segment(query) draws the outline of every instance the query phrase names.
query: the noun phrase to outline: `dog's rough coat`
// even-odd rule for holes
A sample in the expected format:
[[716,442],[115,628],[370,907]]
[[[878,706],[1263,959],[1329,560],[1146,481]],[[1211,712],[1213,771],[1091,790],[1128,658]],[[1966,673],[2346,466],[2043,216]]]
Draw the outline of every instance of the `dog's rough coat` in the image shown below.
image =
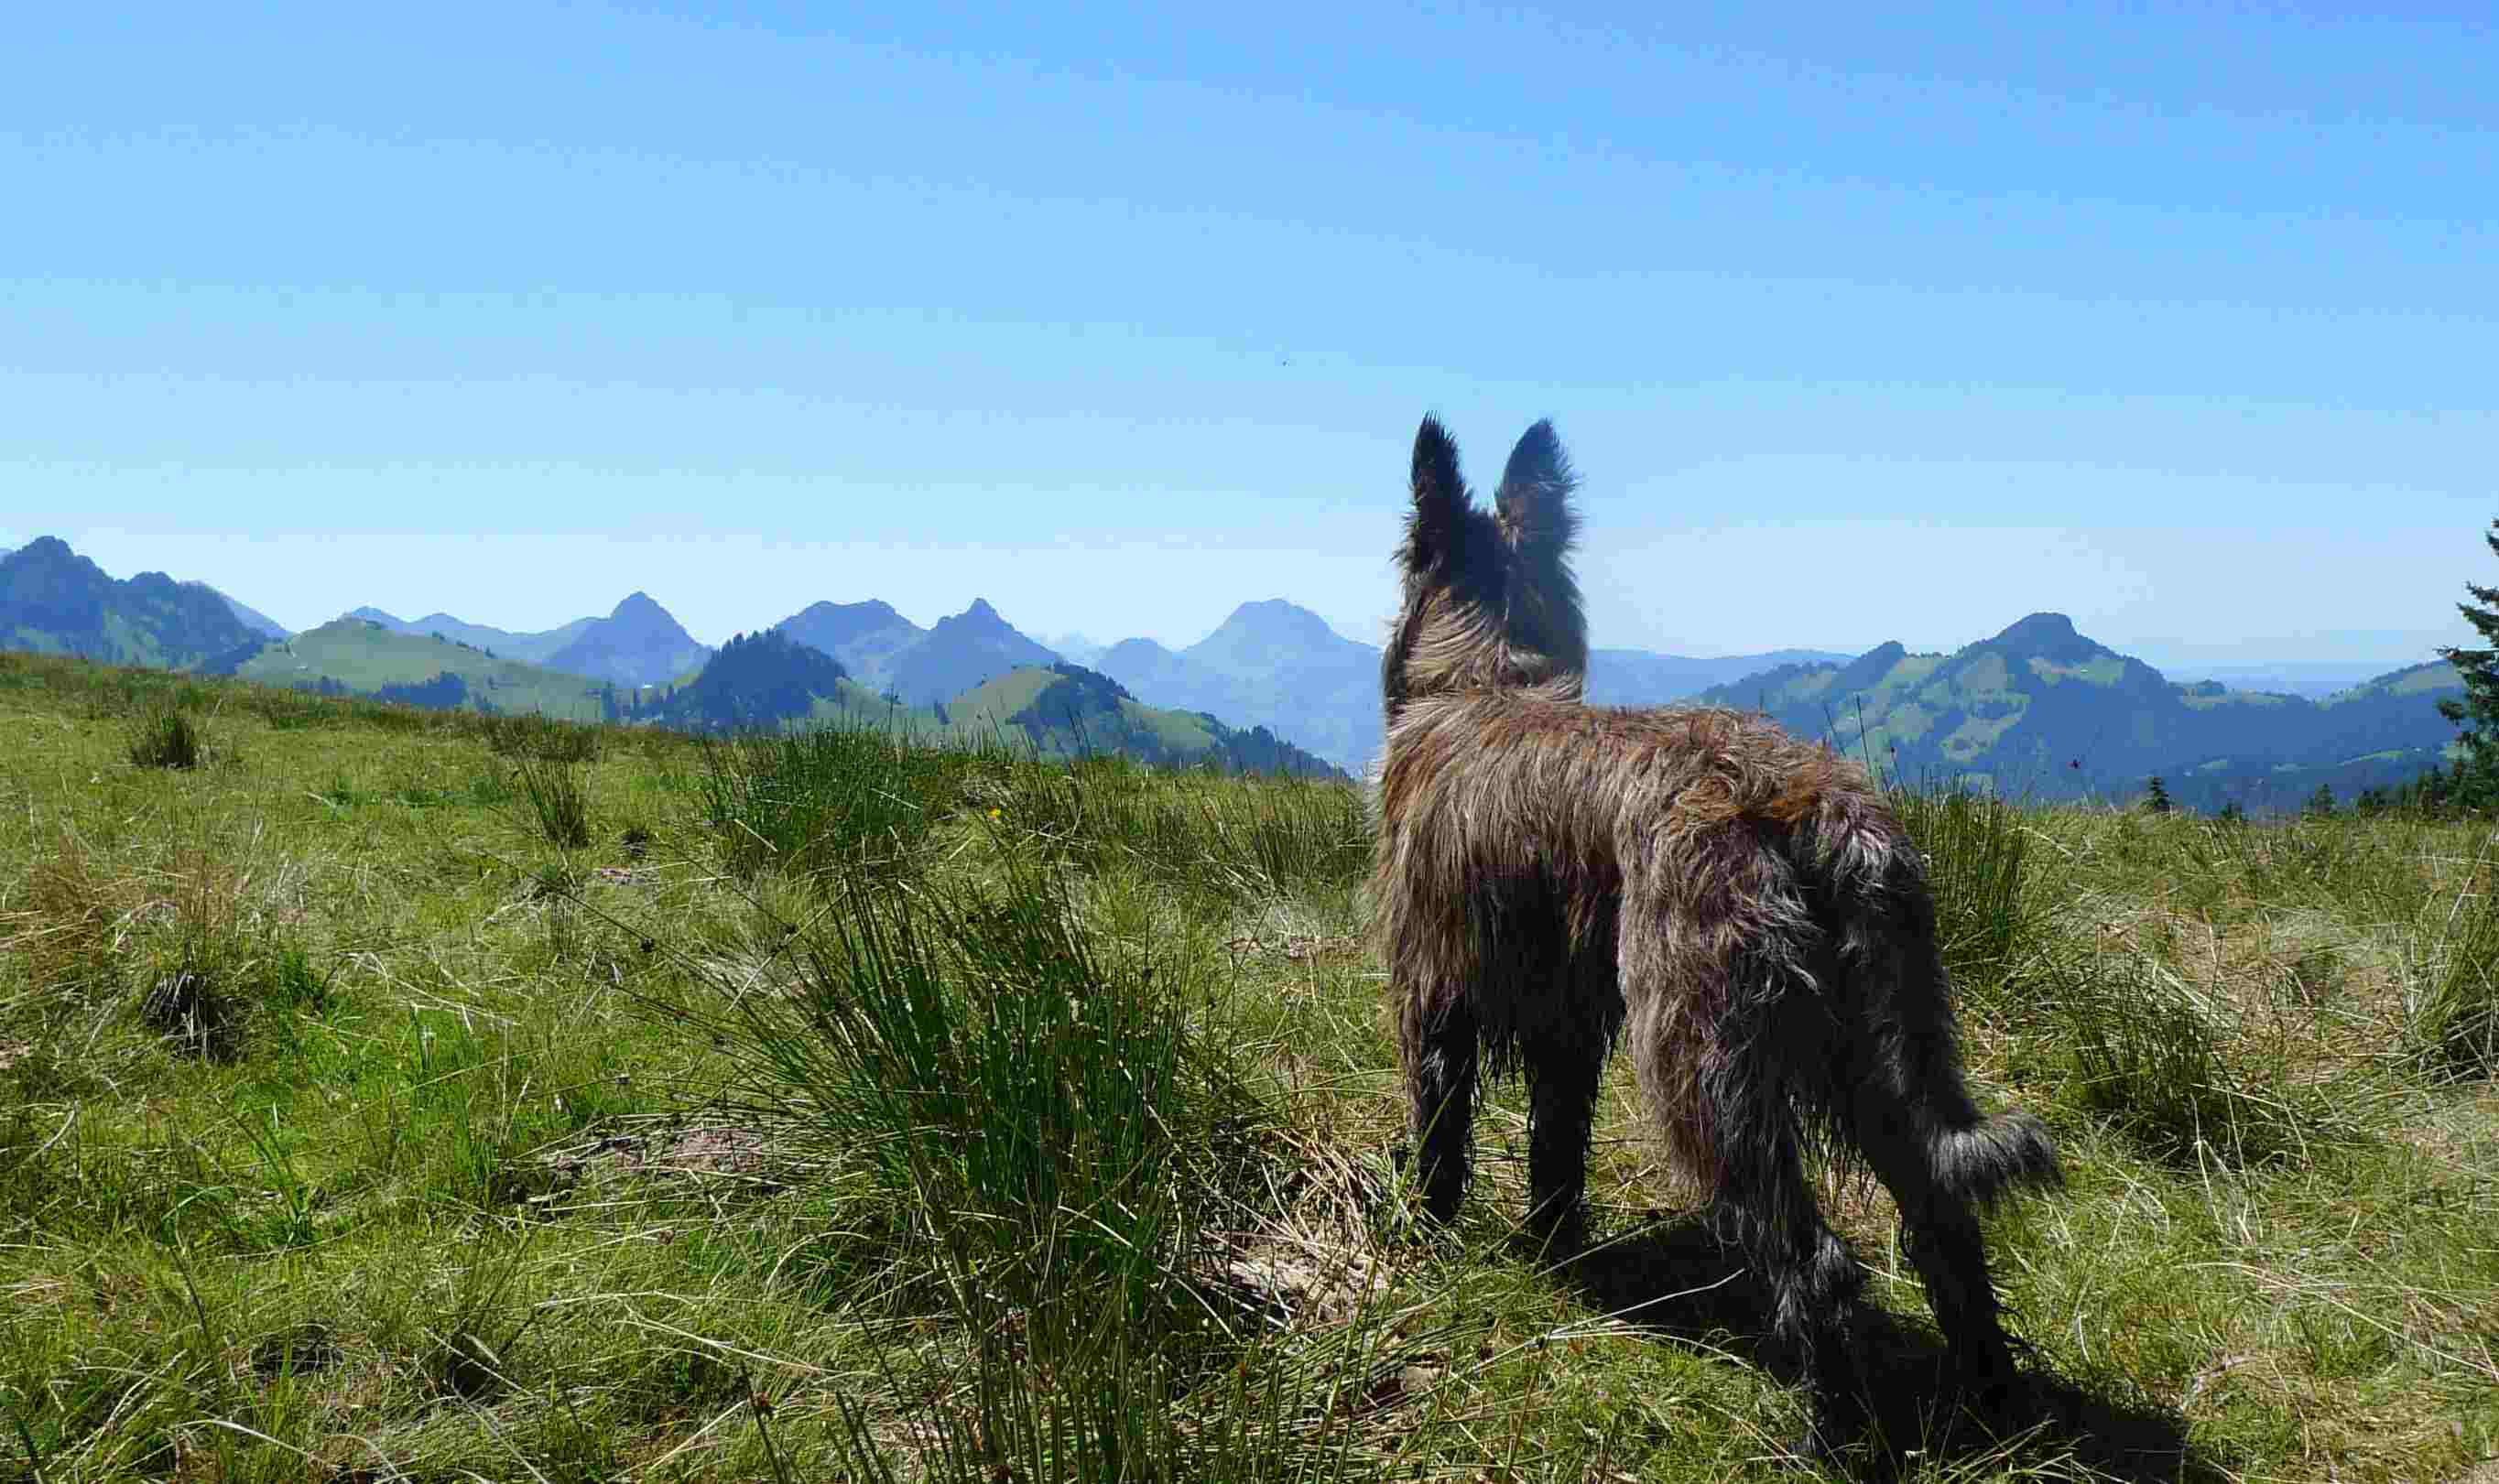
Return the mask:
[[1717,708],[1599,708],[1580,701],[1588,647],[1570,565],[1574,478],[1549,425],[1539,423],[1516,445],[1490,513],[1475,507],[1444,430],[1427,417],[1415,441],[1401,612],[1382,661],[1386,735],[1377,778],[1376,918],[1392,986],[1425,1207],[1437,1218],[1453,1217],[1468,1179],[1472,1113],[1480,1071],[1520,1067],[1530,1082],[1532,1228],[1567,1247],[1578,1242],[1588,1135],[1603,1064],[1617,1038],[1628,1043],[1649,1119],[1681,1172],[1712,1194],[1711,1216],[1745,1251],[1774,1295],[1773,1335],[1804,1365],[1824,1436],[1857,1392],[1844,1339],[1864,1274],[1815,1205],[1802,1161],[1816,1147],[1871,1171],[1898,1200],[1910,1251],[1964,1379],[1994,1389],[2012,1375],[1975,1212],[2012,1187],[2059,1181],[2053,1145],[2031,1118],[1982,1118],[1965,1088],[1923,857],[1864,770],[1758,718]]

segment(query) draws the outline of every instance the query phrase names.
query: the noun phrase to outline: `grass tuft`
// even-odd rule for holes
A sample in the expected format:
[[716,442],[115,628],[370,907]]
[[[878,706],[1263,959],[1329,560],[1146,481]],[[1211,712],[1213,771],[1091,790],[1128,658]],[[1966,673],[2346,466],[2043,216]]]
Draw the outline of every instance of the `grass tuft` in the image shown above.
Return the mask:
[[601,731],[598,726],[556,719],[536,713],[487,716],[474,723],[492,752],[499,756],[555,763],[576,763],[596,761],[602,748]]
[[906,1243],[954,1304],[986,1314],[997,1306],[1154,1325],[1181,1322],[1193,1308],[1174,1287],[1251,1128],[1271,1117],[1220,1053],[1193,1032],[1185,1000],[1156,985],[1153,964],[1104,951],[1075,914],[1061,878],[1045,871],[1018,872],[996,891],[967,887],[881,893],[872,873],[854,869],[832,887],[836,908],[800,946],[806,968],[788,996],[741,994],[721,1025],[755,1113],[809,1145],[861,1158]]
[[2420,996],[2413,1014],[2413,1035],[2422,1060],[2437,1075],[2451,1079],[2487,1078],[2499,1071],[2499,897],[2490,890],[2486,878],[2477,877],[2450,905],[2429,953],[2427,992]]
[[857,867],[887,875],[905,869],[927,837],[959,771],[945,755],[912,747],[897,737],[870,728],[836,728],[797,732],[760,731],[702,741],[700,790],[706,822],[714,831],[725,866],[744,880],[767,870],[795,877]]
[[543,838],[561,851],[586,848],[593,838],[587,790],[572,760],[522,753],[513,756],[513,775]]
[[1277,778],[1252,786],[1216,787],[1206,775],[1159,773],[1121,757],[1086,758],[1069,765],[1018,764],[982,778],[974,787],[974,805],[993,827],[1054,859],[1087,872],[1130,871],[1201,901],[1238,901],[1349,890],[1367,875],[1372,861],[1369,823],[1359,791],[1342,782]]
[[1998,1000],[2036,949],[2040,924],[2026,894],[2026,866],[2030,847],[2020,809],[1994,795],[1958,788],[1946,790],[1899,788],[1891,794],[1894,808],[1927,858],[1944,964],[1964,1001],[1983,1007]]
[[143,767],[188,770],[198,767],[208,755],[202,729],[186,711],[175,706],[156,706],[142,713],[131,724],[127,754],[132,764]]

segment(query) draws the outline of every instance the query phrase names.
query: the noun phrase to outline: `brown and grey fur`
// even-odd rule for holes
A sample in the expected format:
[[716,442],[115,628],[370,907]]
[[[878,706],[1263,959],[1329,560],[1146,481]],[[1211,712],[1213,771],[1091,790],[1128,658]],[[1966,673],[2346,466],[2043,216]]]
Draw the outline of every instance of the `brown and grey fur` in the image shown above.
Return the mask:
[[2060,1170],[2045,1131],[2018,1114],[1983,1119],[1965,1088],[1923,857],[1864,770],[1758,718],[1717,708],[1599,708],[1580,700],[1588,647],[1570,562],[1574,477],[1548,424],[1538,423],[1515,447],[1489,513],[1475,506],[1440,423],[1427,417],[1416,439],[1400,614],[1382,662],[1387,735],[1378,776],[1379,845],[1374,887],[1427,1210],[1448,1220],[1464,1195],[1478,1071],[1522,1068],[1530,1085],[1533,1228],[1567,1246],[1578,1240],[1588,1135],[1603,1064],[1617,1038],[1628,1042],[1649,1120],[1681,1172],[1712,1194],[1711,1215],[1770,1284],[1774,1337],[1802,1362],[1820,1403],[1818,1437],[1857,1394],[1844,1341],[1863,1274],[1813,1200],[1803,1160],[1818,1149],[1871,1171],[1898,1199],[1910,1250],[1963,1377],[1996,1389],[2012,1372],[1975,1212],[2015,1185],[2055,1185]]

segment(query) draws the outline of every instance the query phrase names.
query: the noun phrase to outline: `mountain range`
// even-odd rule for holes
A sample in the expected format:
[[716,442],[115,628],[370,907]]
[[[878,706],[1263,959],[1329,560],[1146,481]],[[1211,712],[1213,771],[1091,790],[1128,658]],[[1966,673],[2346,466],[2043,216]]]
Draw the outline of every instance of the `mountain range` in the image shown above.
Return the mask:
[[[629,697],[625,720],[651,720],[687,729],[713,730],[801,722],[865,724],[935,742],[989,743],[1007,740],[1047,758],[1119,752],[1156,764],[1214,765],[1232,770],[1343,777],[1341,770],[1259,727],[1237,728],[1215,718],[1144,705],[1105,676],[1062,661],[1014,667],[942,700],[917,706],[858,682],[841,661],[777,628],[732,638],[685,685],[667,687],[658,698]],[[949,643],[950,653],[973,653],[966,643]]]
[[433,706],[466,706],[510,713],[536,712],[570,720],[595,721],[619,714],[614,685],[536,665],[436,633],[412,633],[350,614],[282,639],[268,641],[233,671],[242,678],[274,685],[308,688],[333,694],[359,694]]
[[700,665],[712,651],[691,636],[665,608],[641,591],[629,595],[604,618],[582,618],[550,630],[520,633],[470,623],[441,612],[406,622],[376,608],[359,607],[343,617],[365,620],[405,635],[436,635],[523,662],[633,688],[665,682]]
[[[1101,646],[1079,643],[1084,663],[1146,705],[1225,718],[1236,725],[1260,726],[1347,771],[1360,771],[1379,748],[1379,648],[1340,636],[1317,615],[1281,598],[1243,603],[1207,638],[1177,652],[1145,637]],[[1049,666],[1069,658],[1017,630],[986,600],[977,599],[965,610],[924,630],[884,602],[819,603],[774,625],[775,629],[833,656],[860,684],[907,705],[925,706],[1022,666]],[[1715,683],[1783,664],[1846,658],[1821,651],[1788,651],[1720,660],[1699,660],[1609,649],[1591,657],[1592,698],[1622,704],[1659,703],[1692,694]]]
[[[2157,773],[2181,803],[2294,805],[2322,784],[2341,793],[2402,781],[2442,758],[2454,734],[2433,704],[2461,686],[2445,662],[2415,665],[2323,695],[2172,682],[2151,666],[2085,637],[2061,615],[2041,613],[1952,653],[1913,654],[1895,641],[1859,654],[1791,650],[1706,660],[1609,648],[1592,652],[1587,695],[1596,704],[1653,704],[1690,697],[1766,711],[1797,733],[1826,738],[1897,778],[1969,781],[2034,797],[2132,796]],[[810,705],[863,715],[875,710],[955,734],[965,725],[1027,727],[1057,711],[1152,749],[1145,737],[1188,732],[1186,751],[1217,747],[1217,733],[1250,738],[1239,748],[1302,750],[1347,772],[1362,769],[1379,747],[1378,647],[1340,636],[1315,615],[1282,598],[1243,603],[1207,638],[1177,651],[1141,637],[1099,646],[1071,634],[1062,643],[1092,661],[1080,668],[980,600],[924,629],[883,601],[817,602],[764,630],[820,653],[841,670],[838,692]],[[412,622],[368,608],[286,640],[264,637],[277,626],[212,588],[147,572],[119,583],[52,537],[0,557],[0,645],[447,703],[659,719],[653,708],[695,684],[714,655],[643,592],[631,594],[609,614],[536,633],[507,631],[436,613]]]
[[2209,809],[2234,800],[2251,809],[2295,807],[2321,783],[2342,796],[2401,782],[2441,761],[2455,729],[2435,712],[2437,698],[2461,693],[2460,679],[2445,661],[2400,669],[2322,699],[2229,689],[2215,680],[2185,686],[2079,633],[2064,614],[2036,613],[1952,654],[1914,654],[1892,641],[1843,663],[1798,663],[1704,692],[1703,701],[1762,710],[1798,734],[1822,737],[1896,779],[1965,781],[2042,799],[2134,795],[2158,773],[2178,802]]
[[226,673],[251,656],[264,640],[221,597],[204,585],[179,583],[161,572],[142,572],[129,579],[115,579],[57,539],[48,535],[0,557],[0,647],[74,656],[105,662]]
[[862,686],[913,707],[944,701],[1022,666],[1045,667],[1061,662],[1062,657],[1013,629],[987,600],[977,598],[961,613],[940,619],[924,631],[881,600],[840,605],[822,601],[774,625],[775,629],[836,658]]
[[463,621],[440,611],[416,620],[402,620],[378,608],[360,606],[341,616],[378,624],[391,631],[410,635],[434,635],[528,663],[542,664],[599,620],[587,616],[553,629],[538,632],[518,632]]

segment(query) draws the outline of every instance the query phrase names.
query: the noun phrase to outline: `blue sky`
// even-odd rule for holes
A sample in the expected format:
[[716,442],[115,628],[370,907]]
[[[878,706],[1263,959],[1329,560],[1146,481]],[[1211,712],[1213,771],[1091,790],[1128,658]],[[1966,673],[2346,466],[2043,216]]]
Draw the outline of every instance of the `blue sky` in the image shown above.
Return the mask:
[[360,604],[539,629],[647,590],[709,641],[824,599],[885,598],[924,624],[986,596],[1026,632],[1195,641],[1243,599],[1289,597],[1354,637],[1377,637],[1414,422],[1439,408],[1485,479],[1528,421],[1552,415],[1586,476],[1583,571],[1595,642],[1712,655],[1783,646],[1951,648],[2050,607],[2100,639],[2175,666],[2308,659],[2393,665],[2457,637],[2462,583],[2499,579],[2477,534],[2499,510],[2499,37],[2485,8],[2355,16],[2277,6],[1793,8],[1736,16],[1607,8],[898,8],[451,6],[59,9],[0,52],[0,544],[53,532],[111,569],[204,578],[294,626]]

